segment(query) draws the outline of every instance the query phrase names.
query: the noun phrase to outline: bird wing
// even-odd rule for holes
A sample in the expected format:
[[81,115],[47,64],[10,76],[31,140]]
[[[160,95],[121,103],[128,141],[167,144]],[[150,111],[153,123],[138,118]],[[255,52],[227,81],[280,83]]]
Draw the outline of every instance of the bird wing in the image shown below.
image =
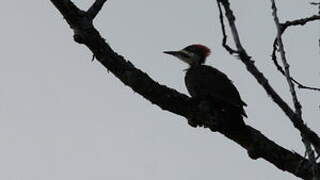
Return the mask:
[[242,109],[244,114],[243,106],[247,106],[245,102],[241,100],[240,94],[229,78],[223,73],[215,68],[206,65],[202,65],[197,67],[192,67],[188,70],[185,78],[185,82],[188,90],[191,96],[196,96],[209,97],[217,101],[221,102],[226,103],[235,107],[238,107]]

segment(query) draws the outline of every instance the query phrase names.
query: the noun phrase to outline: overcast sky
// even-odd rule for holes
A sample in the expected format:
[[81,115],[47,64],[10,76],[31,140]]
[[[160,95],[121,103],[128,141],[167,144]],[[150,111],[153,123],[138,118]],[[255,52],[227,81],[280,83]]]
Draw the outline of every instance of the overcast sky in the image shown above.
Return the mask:
[[[0,2],[0,18],[1,22],[0,37],[0,83],[0,179],[5,180],[135,180],[148,179],[152,180],[237,179],[259,180],[280,179],[297,179],[292,175],[281,171],[262,159],[254,161],[249,158],[245,150],[220,134],[201,128],[190,128],[184,118],[162,110],[144,99],[123,84],[97,62],[91,62],[92,53],[85,47],[74,42],[72,38],[72,32],[62,17],[49,0],[39,0],[25,1],[12,0]],[[114,49],[159,82],[187,94],[183,81],[185,65],[173,58],[161,53],[165,50],[176,50],[193,43],[204,43],[214,51],[207,62],[225,72],[234,82],[248,106],[246,110],[249,117],[245,121],[285,148],[304,154],[303,147],[298,133],[284,114],[271,100],[246,70],[243,64],[224,50],[221,46],[221,33],[215,0],[163,0],[159,1],[143,0],[109,0],[95,21],[95,25]],[[237,19],[237,23],[243,44],[258,66],[264,73],[278,92],[287,100],[291,100],[285,79],[275,69],[270,58],[275,31],[269,1],[246,0],[240,1],[231,0]],[[284,36],[285,47],[293,75],[301,82],[320,87],[320,66],[318,41],[319,35],[319,23],[312,23],[302,27],[288,29]],[[319,110],[320,98],[319,93],[299,90],[298,94],[303,106],[303,115],[308,125],[320,134]],[[317,12],[317,8],[310,6],[307,1],[295,0],[282,0],[278,5],[281,21],[309,16]],[[87,9],[92,1],[76,1],[81,8]]]

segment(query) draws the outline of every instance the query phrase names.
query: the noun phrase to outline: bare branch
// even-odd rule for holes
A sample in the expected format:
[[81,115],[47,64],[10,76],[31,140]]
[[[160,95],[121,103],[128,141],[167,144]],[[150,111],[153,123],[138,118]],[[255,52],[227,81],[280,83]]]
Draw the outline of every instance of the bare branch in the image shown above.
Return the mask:
[[319,2],[310,2],[311,5],[319,6],[320,4]]
[[239,53],[243,52],[241,53],[245,52],[244,48],[243,48],[241,43],[239,34],[235,24],[235,17],[232,10],[230,8],[230,4],[228,0],[217,0],[218,4],[219,4],[220,1],[223,5],[225,9],[225,14],[228,20],[232,35],[233,35],[234,41],[238,51]]
[[224,6],[226,16],[229,22],[232,33],[233,34],[234,40],[237,45],[237,49],[239,53],[239,57],[241,61],[245,64],[247,69],[255,78],[260,85],[264,88],[266,92],[272,99],[282,110],[289,118],[295,127],[306,136],[306,137],[313,145],[316,149],[320,150],[320,139],[318,135],[313,131],[303,122],[302,118],[297,115],[290,107],[279,95],[272,87],[269,83],[267,78],[258,70],[254,63],[248,55],[243,47],[242,47],[237,29],[235,23],[235,18],[231,9],[230,4],[228,0],[216,0]]
[[[305,24],[313,21],[320,20],[320,13],[319,15],[315,15],[305,18],[298,19],[290,21],[286,21],[285,23],[280,23],[280,35],[282,35],[288,27],[294,26],[301,25],[301,26],[305,25]],[[284,75],[285,75],[284,71],[280,65],[278,64],[276,56],[277,46],[278,48],[277,39],[276,37],[273,44],[273,46],[272,59],[278,70]],[[295,82],[298,86],[299,88],[313,90],[319,91],[320,89],[320,88],[316,88],[305,86],[300,83]]]
[[[311,2],[310,4],[319,6],[319,14],[304,18],[294,20],[290,21],[286,21],[285,23],[280,23],[281,35],[283,34],[288,27],[300,25],[302,26],[306,24],[307,23],[318,20],[320,20],[320,3]],[[285,76],[285,73],[282,67],[278,64],[276,54],[278,44],[277,43],[277,39],[276,37],[273,44],[272,59],[277,69]],[[296,80],[291,76],[292,77],[290,77],[293,82],[298,85],[298,88],[303,89],[318,91],[320,91],[320,88],[313,87],[304,85]],[[319,42],[320,44],[320,39]]]
[[104,4],[107,0],[95,0],[95,1],[91,7],[87,10],[88,17],[93,20],[102,8]]
[[[312,22],[318,20],[320,20],[320,11],[318,15],[314,15],[309,17],[298,19],[290,21],[286,21],[285,23],[280,23],[280,35],[282,35],[286,30],[288,28],[292,26],[296,26],[300,25],[302,26],[306,24],[307,23]],[[284,75],[285,75],[284,71],[281,66],[280,67],[277,61],[276,55],[277,45],[277,38],[275,38],[273,45],[272,59],[278,70]],[[299,88],[313,90],[319,91],[320,89],[320,88],[316,88],[305,86],[300,83],[298,83],[294,82],[298,85]]]
[[[273,49],[272,53],[271,58],[278,71],[283,75],[285,76],[285,73],[282,67],[278,64],[277,55],[276,57],[276,52],[278,47],[277,46],[277,40],[276,38],[273,44]],[[301,83],[291,76],[290,79],[296,84],[299,89],[303,89],[316,91],[320,91],[320,88],[313,87],[309,86],[307,86]]]
[[[292,82],[290,74],[289,65],[286,58],[282,37],[283,29],[282,31],[281,26],[277,13],[277,8],[274,0],[271,0],[272,8],[272,13],[277,30],[277,44],[278,44],[281,57],[283,65],[285,69],[284,73],[287,80],[292,98],[295,108],[297,116],[302,117],[302,111],[301,109],[302,107],[298,99],[293,82]],[[312,149],[311,144],[307,137],[304,134],[304,132],[300,131],[302,138],[302,140],[305,146],[308,157],[312,163],[315,164],[316,162],[315,161],[314,152]],[[313,164],[311,169],[314,169],[313,174],[314,177],[316,177],[316,171]],[[303,21],[304,24],[307,21]],[[286,26],[284,27],[289,27],[287,26]],[[319,148],[318,151],[319,153]]]
[[[318,6],[318,14],[320,17],[320,2],[312,2],[309,4],[313,5]],[[320,47],[320,37],[318,41],[319,49]]]
[[298,19],[290,21],[286,21],[285,23],[280,24],[280,31],[282,35],[283,33],[288,27],[292,26],[296,26],[300,25],[302,26],[306,24],[307,23],[312,22],[318,20],[320,20],[320,15],[315,15],[305,18]]
[[217,2],[218,7],[219,11],[219,17],[222,31],[223,37],[222,42],[222,46],[231,54],[235,54],[233,53],[240,54],[237,51],[230,47],[227,43],[227,37],[225,29],[225,26],[223,18],[223,14],[221,6],[219,2]]
[[271,0],[274,20],[276,25],[277,31],[277,44],[278,44],[281,57],[283,65],[285,69],[285,74],[289,87],[290,91],[293,101],[295,108],[296,113],[301,119],[302,113],[301,107],[302,108],[297,96],[294,85],[291,80],[290,70],[289,69],[289,65],[286,58],[284,47],[281,34],[282,34],[282,31],[280,25],[279,19],[277,15],[277,8],[274,0]]
[[203,113],[199,107],[199,104],[195,103],[191,98],[172,89],[158,83],[151,79],[147,74],[136,68],[129,62],[112,50],[92,24],[84,24],[84,22],[92,23],[92,22],[80,19],[85,17],[82,11],[79,11],[71,5],[71,1],[67,0],[50,0],[59,10],[72,28],[77,29],[78,42],[84,44],[91,50],[98,61],[125,84],[141,95],[152,103],[155,104],[164,110],[186,117],[187,119],[191,117],[203,120],[206,127],[216,130],[237,143],[247,150],[252,159],[262,158],[273,164],[280,169],[291,173],[304,179],[311,179],[312,175],[312,171],[308,168],[312,165],[309,161],[298,154],[285,149],[267,138],[258,131],[247,125],[247,130],[241,133],[232,131],[228,131],[226,127],[216,127],[217,122],[212,123],[213,120],[220,122],[224,122],[224,119],[215,119]]

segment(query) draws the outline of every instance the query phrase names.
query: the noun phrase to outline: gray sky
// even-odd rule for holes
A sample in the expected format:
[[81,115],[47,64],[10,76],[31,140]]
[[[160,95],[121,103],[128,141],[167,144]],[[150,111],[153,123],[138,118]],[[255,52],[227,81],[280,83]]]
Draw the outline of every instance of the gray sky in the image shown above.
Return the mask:
[[[108,179],[119,180],[164,179],[169,180],[186,179],[246,179],[250,180],[287,179],[296,179],[292,175],[282,172],[264,160],[253,161],[248,158],[246,151],[220,134],[211,132],[207,129],[191,128],[184,118],[162,110],[145,100],[108,73],[98,62],[91,62],[91,54],[88,49],[72,41],[72,32],[61,16],[49,1],[40,0],[24,1],[13,0],[0,2],[1,37],[0,70],[0,180],[103,180]],[[249,74],[241,63],[221,48],[221,34],[216,3],[212,0],[164,0],[160,1],[140,0],[110,0],[97,17],[95,24],[101,33],[116,51],[124,56],[159,82],[186,93],[183,80],[186,65],[162,53],[162,51],[179,49],[192,43],[202,43],[208,45],[214,51],[208,60],[208,64],[215,66],[226,73],[234,81],[242,96],[249,106],[246,110],[249,117],[246,122],[289,150],[303,153],[303,147],[298,134],[284,114],[272,103],[263,90]],[[286,82],[275,69],[270,60],[271,49],[275,31],[269,1],[231,1],[237,18],[237,23],[244,46],[273,85],[285,99],[290,100]],[[304,27],[289,29],[284,36],[286,50],[291,66],[292,74],[299,80],[311,85],[320,86],[319,77],[319,50],[317,46],[319,35],[319,24],[313,23]],[[303,106],[305,121],[319,134],[319,93],[307,91],[298,91]],[[317,8],[309,6],[307,1],[293,0],[282,0],[278,5],[281,20],[288,20],[311,15],[317,12]],[[91,3],[92,1],[75,1],[79,6],[86,9]]]

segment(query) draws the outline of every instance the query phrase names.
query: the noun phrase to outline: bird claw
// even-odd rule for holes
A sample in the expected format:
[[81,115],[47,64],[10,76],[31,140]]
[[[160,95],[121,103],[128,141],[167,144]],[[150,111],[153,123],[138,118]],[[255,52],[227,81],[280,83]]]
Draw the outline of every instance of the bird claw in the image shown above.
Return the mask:
[[187,121],[188,119],[188,124],[193,127],[195,128],[199,127],[203,127],[204,126],[203,122],[202,122],[195,118],[188,118]]
[[193,120],[189,119],[188,118],[188,123],[191,127],[196,128],[198,127],[198,123]]

